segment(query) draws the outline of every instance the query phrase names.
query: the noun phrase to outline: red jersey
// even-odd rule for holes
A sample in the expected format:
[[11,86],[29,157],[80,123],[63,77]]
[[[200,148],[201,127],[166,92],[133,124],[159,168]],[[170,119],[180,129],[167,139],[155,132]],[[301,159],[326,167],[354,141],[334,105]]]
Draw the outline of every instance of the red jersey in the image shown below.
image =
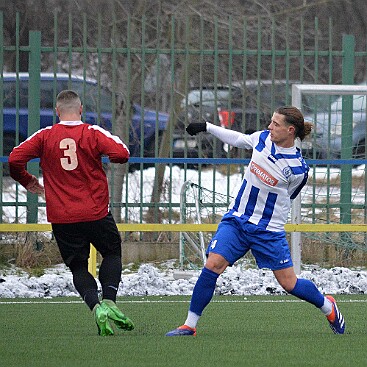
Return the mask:
[[98,220],[108,215],[109,196],[107,178],[102,166],[101,157],[106,155],[112,163],[126,163],[129,158],[129,150],[119,137],[113,135],[99,126],[87,124],[80,121],[63,121],[52,126],[39,130],[18,146],[14,148],[9,157],[10,176],[25,187],[30,181],[32,176],[26,171],[26,163],[33,158],[40,158],[40,164],[42,171],[44,182],[47,216],[48,221],[52,223],[72,223]]

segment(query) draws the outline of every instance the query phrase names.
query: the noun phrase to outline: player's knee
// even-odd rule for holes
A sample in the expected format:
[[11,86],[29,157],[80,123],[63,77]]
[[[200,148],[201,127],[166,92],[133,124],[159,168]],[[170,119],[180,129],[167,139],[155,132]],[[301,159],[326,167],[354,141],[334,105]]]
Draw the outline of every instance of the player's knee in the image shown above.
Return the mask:
[[103,251],[104,250],[100,251],[100,252],[103,258],[110,257],[114,257],[121,258],[122,256],[122,254],[121,247],[112,247],[114,248],[110,248]]
[[102,245],[104,246],[99,246],[98,249],[103,258],[110,256],[116,256],[121,258],[122,256],[122,247],[121,243],[117,242],[112,242],[110,243]]
[[68,265],[70,269],[73,274],[77,272],[83,271],[87,271],[88,267],[88,260],[81,260],[73,259],[75,260],[71,261],[69,265]]
[[284,290],[289,293],[290,292],[294,289],[296,283],[296,279],[295,279],[292,277],[286,277],[282,278],[279,278],[277,279],[279,283]]
[[221,255],[215,254],[210,254],[206,262],[205,267],[210,270],[218,274],[222,274],[229,264],[227,260],[223,257]]
[[274,271],[274,274],[278,282],[285,291],[290,292],[294,289],[295,286],[297,281],[297,277],[294,271],[292,266],[292,268],[288,268]]
[[294,287],[294,285],[293,285],[289,282],[282,282],[284,283],[280,283],[281,287],[287,292],[288,292],[288,293],[292,291]]

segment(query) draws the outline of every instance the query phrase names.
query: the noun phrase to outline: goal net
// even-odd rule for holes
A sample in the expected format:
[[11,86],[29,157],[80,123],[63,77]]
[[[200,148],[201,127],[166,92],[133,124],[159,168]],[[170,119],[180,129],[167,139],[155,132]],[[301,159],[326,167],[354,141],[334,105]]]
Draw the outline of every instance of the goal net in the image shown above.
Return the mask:
[[[180,222],[190,224],[214,224],[219,223],[221,218],[227,210],[229,204],[232,198],[227,195],[207,189],[190,181],[186,181],[182,186],[181,190],[180,207]],[[201,268],[205,262],[206,254],[205,256],[206,248],[212,237],[212,233],[192,231],[193,232],[180,232],[180,269],[195,270]]]
[[[307,184],[293,204],[292,213],[292,223],[308,223],[312,232],[312,224],[324,224],[321,232],[292,233],[292,248],[293,256],[300,270],[302,245],[302,260],[310,262],[316,262],[327,265],[365,266],[366,254],[366,208],[365,201],[367,188],[365,179],[366,169],[366,127],[367,85],[292,85],[292,104],[301,109],[305,116],[305,120],[313,123],[313,134],[301,144],[303,155],[310,166],[309,179]],[[351,224],[361,225],[361,231],[351,231]],[[343,229],[339,232],[334,232],[335,224],[343,225]],[[319,258],[314,257],[313,253],[318,254]]]

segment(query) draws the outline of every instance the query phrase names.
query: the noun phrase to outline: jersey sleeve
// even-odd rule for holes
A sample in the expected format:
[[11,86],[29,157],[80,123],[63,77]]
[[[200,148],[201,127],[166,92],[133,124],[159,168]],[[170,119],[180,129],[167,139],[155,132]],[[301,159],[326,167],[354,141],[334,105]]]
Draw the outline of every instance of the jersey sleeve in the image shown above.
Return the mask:
[[32,159],[40,157],[40,147],[39,140],[41,140],[47,128],[38,131],[31,136],[19,145],[15,147],[12,151],[9,156],[9,164],[10,176],[15,180],[19,182],[22,186],[26,187],[32,179],[32,175],[26,171],[26,163]]
[[246,149],[253,149],[253,143],[254,139],[253,139],[252,135],[249,135],[241,133],[240,132],[224,128],[207,122],[207,132],[208,132],[219,139],[224,143],[228,144],[235,147]]
[[300,174],[292,177],[294,178],[290,181],[288,191],[291,200],[295,199],[298,195],[307,182],[308,178],[308,173],[307,171],[303,173],[305,174]]
[[124,163],[128,161],[130,155],[128,147],[124,143],[118,136],[112,134],[108,131],[96,125],[92,125],[87,128],[92,129],[95,133],[97,140],[99,149],[102,155],[108,156],[110,162],[115,163]]

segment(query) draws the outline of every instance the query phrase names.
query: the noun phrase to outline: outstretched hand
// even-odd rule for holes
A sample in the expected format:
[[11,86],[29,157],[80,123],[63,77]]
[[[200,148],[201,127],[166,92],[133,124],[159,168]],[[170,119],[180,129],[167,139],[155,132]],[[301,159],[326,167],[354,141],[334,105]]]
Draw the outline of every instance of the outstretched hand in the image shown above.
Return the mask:
[[31,181],[28,184],[25,188],[30,192],[36,194],[40,195],[44,195],[44,189],[43,185],[41,185],[36,177],[32,175]]
[[191,123],[186,127],[186,131],[192,136],[193,136],[200,132],[205,132],[206,130],[206,122],[202,122],[204,123]]

